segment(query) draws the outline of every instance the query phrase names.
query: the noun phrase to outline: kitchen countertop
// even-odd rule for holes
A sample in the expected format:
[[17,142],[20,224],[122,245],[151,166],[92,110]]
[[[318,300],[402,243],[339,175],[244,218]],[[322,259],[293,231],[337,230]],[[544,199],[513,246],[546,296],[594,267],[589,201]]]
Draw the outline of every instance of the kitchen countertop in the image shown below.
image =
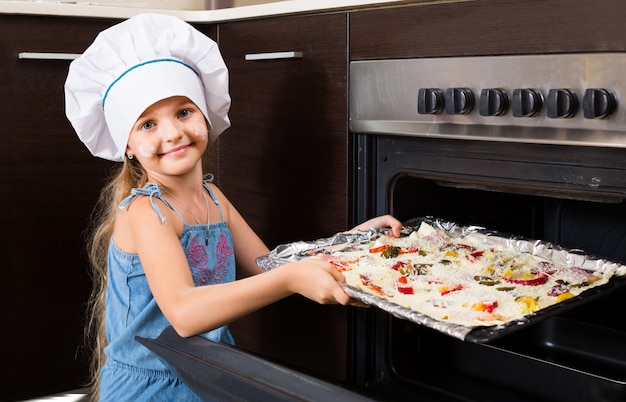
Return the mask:
[[189,22],[203,22],[214,23],[234,20],[251,19],[276,15],[297,14],[315,12],[350,10],[372,7],[402,4],[427,2],[429,0],[415,0],[411,1],[403,0],[288,0],[269,3],[212,10],[190,10],[156,9],[97,5],[97,2],[81,1],[5,1],[0,0],[0,14],[23,14],[105,18],[125,19],[141,13],[154,12],[173,15]]

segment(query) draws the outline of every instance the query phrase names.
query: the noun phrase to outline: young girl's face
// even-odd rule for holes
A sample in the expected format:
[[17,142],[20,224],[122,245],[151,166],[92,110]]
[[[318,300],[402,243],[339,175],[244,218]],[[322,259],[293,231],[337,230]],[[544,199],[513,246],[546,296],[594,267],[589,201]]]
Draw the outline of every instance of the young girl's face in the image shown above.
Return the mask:
[[168,169],[162,173],[178,174],[183,173],[179,170],[194,166],[201,158],[207,146],[209,132],[205,118],[200,109],[186,97],[176,96],[159,101],[148,107],[135,123],[131,131],[127,147],[127,153],[132,154],[142,165],[147,171]]

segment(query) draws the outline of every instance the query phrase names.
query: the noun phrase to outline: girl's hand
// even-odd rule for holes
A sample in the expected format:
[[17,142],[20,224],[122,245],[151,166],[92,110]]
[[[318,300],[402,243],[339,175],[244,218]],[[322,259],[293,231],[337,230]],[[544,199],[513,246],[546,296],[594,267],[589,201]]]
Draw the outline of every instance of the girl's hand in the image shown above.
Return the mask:
[[390,229],[388,234],[393,237],[399,237],[402,223],[392,216],[390,215],[383,215],[371,219],[360,224],[353,229],[360,230],[367,230],[371,228],[382,228],[389,227]]
[[368,305],[350,297],[344,291],[340,284],[345,282],[343,275],[339,272],[328,262],[317,258],[310,258],[285,265],[284,268],[290,270],[288,287],[291,292],[298,293],[311,300],[323,304],[334,304],[351,305],[361,307],[368,307]]

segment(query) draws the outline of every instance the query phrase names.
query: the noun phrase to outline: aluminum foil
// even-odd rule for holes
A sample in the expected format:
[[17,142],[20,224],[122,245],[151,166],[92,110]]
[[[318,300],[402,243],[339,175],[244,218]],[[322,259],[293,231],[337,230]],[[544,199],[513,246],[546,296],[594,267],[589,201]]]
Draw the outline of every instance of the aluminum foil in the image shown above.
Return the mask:
[[[453,222],[430,217],[422,217],[405,222],[400,236],[407,236],[419,228],[420,223],[425,222],[453,237],[471,238],[486,245],[501,245],[532,253],[547,259],[559,265],[570,267],[579,267],[589,271],[612,272],[614,276],[607,284],[592,288],[570,299],[501,325],[477,327],[470,327],[441,321],[416,311],[398,305],[388,300],[345,284],[343,286],[346,293],[353,298],[379,308],[399,318],[404,319],[423,325],[459,339],[479,343],[488,342],[516,330],[564,311],[585,301],[591,300],[609,289],[626,286],[626,266],[606,260],[587,255],[579,250],[568,250],[548,242],[537,240],[530,240],[497,232],[478,226],[460,226]],[[278,246],[268,254],[257,258],[256,262],[263,270],[270,270],[286,263],[293,262],[319,254],[349,249],[360,244],[368,244],[385,233],[385,229],[371,229],[367,231],[352,231],[338,233],[331,237],[310,241],[301,241]]]

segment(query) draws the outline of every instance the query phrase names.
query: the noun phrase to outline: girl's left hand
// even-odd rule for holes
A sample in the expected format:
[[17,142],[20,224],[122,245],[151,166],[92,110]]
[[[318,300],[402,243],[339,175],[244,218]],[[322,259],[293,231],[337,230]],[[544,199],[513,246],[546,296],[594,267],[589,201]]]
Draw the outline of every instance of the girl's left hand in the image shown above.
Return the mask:
[[399,237],[401,228],[402,228],[402,223],[392,216],[390,215],[383,215],[371,219],[364,222],[356,226],[353,230],[367,230],[371,228],[384,228],[388,227],[390,229],[388,234],[393,237]]

